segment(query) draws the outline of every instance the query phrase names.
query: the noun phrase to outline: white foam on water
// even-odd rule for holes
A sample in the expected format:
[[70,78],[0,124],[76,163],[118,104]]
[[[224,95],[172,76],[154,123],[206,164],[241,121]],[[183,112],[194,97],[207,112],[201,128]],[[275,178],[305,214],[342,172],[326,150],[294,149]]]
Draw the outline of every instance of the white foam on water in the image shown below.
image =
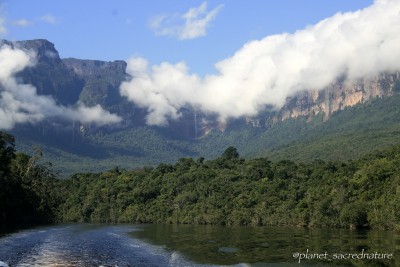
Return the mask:
[[118,234],[113,232],[109,232],[106,234],[116,237],[120,237],[120,234]]

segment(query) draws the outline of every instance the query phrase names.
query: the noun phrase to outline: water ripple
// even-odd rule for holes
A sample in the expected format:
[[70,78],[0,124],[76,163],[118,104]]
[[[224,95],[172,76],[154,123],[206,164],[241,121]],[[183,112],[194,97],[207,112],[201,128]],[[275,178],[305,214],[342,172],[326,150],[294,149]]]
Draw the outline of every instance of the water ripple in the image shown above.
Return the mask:
[[120,267],[127,266],[139,266],[143,267],[162,266],[192,266],[176,253],[169,252],[161,248],[152,246],[130,237],[126,233],[135,229],[131,227],[84,225],[76,225],[57,228],[47,228],[25,231],[8,236],[0,239],[0,259],[4,264],[0,263],[0,267],[9,265],[21,267],[32,266],[74,266],[78,267],[95,266],[116,266]]

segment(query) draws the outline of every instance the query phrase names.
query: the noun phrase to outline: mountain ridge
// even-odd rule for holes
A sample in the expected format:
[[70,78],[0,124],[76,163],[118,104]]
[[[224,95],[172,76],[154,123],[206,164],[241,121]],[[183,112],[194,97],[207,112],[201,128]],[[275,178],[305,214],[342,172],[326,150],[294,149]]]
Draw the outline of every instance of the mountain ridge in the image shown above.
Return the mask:
[[[90,106],[99,104],[121,114],[130,113],[126,109],[119,110],[112,106],[122,103],[134,111],[139,109],[119,94],[119,85],[130,76],[126,72],[127,62],[122,60],[108,61],[70,58],[60,58],[54,44],[44,39],[11,42],[3,40],[3,43],[28,50],[36,51],[38,65],[28,69],[33,70],[42,68],[41,64],[45,63],[52,64],[59,64],[59,70],[73,77],[77,87],[74,97],[65,97],[56,93],[68,89],[59,85],[59,89],[45,90],[43,85],[35,82],[33,78],[23,80],[36,86],[39,94],[50,94],[62,103],[72,105],[78,100]],[[286,103],[280,108],[266,108],[267,116],[259,115],[246,117],[247,124],[255,127],[266,126],[284,120],[301,116],[311,117],[322,113],[326,121],[335,112],[356,104],[368,102],[376,97],[389,96],[393,94],[393,90],[400,90],[400,72],[384,73],[374,77],[361,78],[355,81],[348,81],[342,78],[323,89],[313,89],[301,92],[287,98]],[[213,128],[224,129],[226,125],[216,122],[214,117],[186,108],[182,113],[182,121],[191,121],[192,132],[197,132],[191,137],[196,138],[208,132]],[[141,115],[145,116],[146,110],[139,107]],[[176,127],[179,122],[169,121]],[[209,122],[201,124],[201,118]],[[29,76],[29,71],[25,70],[28,74],[22,74],[22,76]],[[144,119],[140,119],[140,125],[144,124]]]
[[[256,116],[230,120],[225,124],[221,124],[213,114],[206,114],[187,108],[181,110],[182,115],[179,121],[170,121],[168,127],[146,126],[146,118],[147,110],[130,102],[119,94],[120,83],[128,78],[126,71],[127,63],[121,60],[107,62],[98,60],[83,60],[71,58],[61,59],[54,45],[46,40],[15,41],[15,43],[3,40],[3,44],[37,52],[37,62],[35,66],[26,69],[18,74],[20,82],[33,84],[37,89],[38,94],[50,95],[59,103],[69,106],[79,102],[92,106],[99,104],[109,111],[118,114],[123,120],[120,124],[100,127],[86,123],[63,123],[47,119],[35,125],[19,125],[13,131],[20,143],[16,145],[25,150],[38,143],[52,158],[61,157],[59,165],[69,159],[69,163],[75,166],[65,170],[70,173],[71,169],[78,170],[79,166],[95,164],[102,170],[118,165],[128,167],[151,165],[166,161],[171,162],[180,157],[205,156],[210,159],[217,156],[229,145],[237,146],[245,157],[253,157],[259,155],[300,160],[306,155],[311,159],[316,158],[300,150],[309,148],[324,159],[330,159],[321,150],[319,143],[328,142],[330,149],[335,150],[335,137],[328,134],[324,137],[311,131],[322,132],[330,128],[343,141],[352,136],[369,149],[353,148],[361,153],[346,153],[350,155],[363,155],[377,145],[368,146],[365,141],[365,135],[348,124],[341,134],[332,127],[342,117],[354,113],[353,117],[361,118],[363,113],[380,112],[375,108],[385,102],[395,105],[389,99],[396,98],[400,88],[399,72],[381,74],[371,78],[362,78],[356,81],[339,80],[322,90],[305,91],[288,98],[285,105],[280,109],[268,108]],[[396,110],[394,106],[388,113],[393,125],[380,126],[378,117],[371,119],[369,123],[375,127],[371,131],[396,132],[398,123]],[[383,142],[392,145],[395,140],[389,139]],[[289,155],[292,148],[299,156]],[[359,122],[348,118],[354,125]],[[370,105],[369,109],[358,108]]]

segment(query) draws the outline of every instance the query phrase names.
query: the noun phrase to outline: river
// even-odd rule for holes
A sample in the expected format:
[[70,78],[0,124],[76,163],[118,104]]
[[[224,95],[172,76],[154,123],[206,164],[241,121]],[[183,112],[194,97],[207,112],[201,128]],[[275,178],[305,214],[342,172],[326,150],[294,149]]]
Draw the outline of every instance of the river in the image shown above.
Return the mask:
[[400,266],[399,256],[400,250],[400,236],[394,232],[376,231],[355,231],[332,229],[311,229],[271,227],[229,227],[178,225],[106,225],[84,224],[70,224],[68,225],[56,225],[25,230],[0,236],[0,266],[138,266],[142,267],[157,266],[276,266]]

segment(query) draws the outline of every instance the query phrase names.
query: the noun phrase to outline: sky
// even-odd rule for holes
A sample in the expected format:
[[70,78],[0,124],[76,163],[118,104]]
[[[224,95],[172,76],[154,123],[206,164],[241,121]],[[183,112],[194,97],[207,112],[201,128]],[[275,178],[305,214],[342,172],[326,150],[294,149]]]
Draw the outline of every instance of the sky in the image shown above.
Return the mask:
[[[267,107],[281,108],[288,98],[303,90],[321,90],[341,77],[350,81],[362,78],[372,78],[383,72],[400,71],[400,0],[342,0],[328,1],[296,0],[266,1],[261,0],[169,1],[154,0],[142,1],[115,0],[81,1],[27,0],[0,1],[0,35],[10,41],[43,38],[54,43],[62,58],[73,57],[82,59],[115,60],[119,59],[126,60],[129,78],[121,83],[119,93],[138,106],[147,110],[146,122],[150,125],[167,126],[170,120],[180,120],[181,109],[189,107],[202,113],[215,115],[220,122],[245,116],[255,116]],[[0,128],[13,128],[17,123],[38,122],[50,116],[58,116],[87,123],[105,124],[121,122],[121,118],[99,106],[87,107],[79,103],[72,107],[59,106],[51,97],[38,95],[33,85],[21,85],[16,82],[15,73],[34,64],[36,57],[29,52],[2,46],[0,50]]]
[[[286,32],[291,33],[340,12],[354,11],[372,4],[373,0],[340,0],[330,1],[308,0],[285,0],[275,1],[253,0],[215,0],[211,1],[175,0],[131,0],[70,0],[66,1],[44,0],[2,0],[0,6],[0,16],[3,20],[2,26],[7,30],[0,37],[10,40],[45,39],[54,43],[57,50],[62,58],[71,57],[83,59],[95,59],[108,61],[119,60],[127,60],[132,57],[143,57],[148,59],[151,64],[158,64],[164,61],[175,63],[184,60],[192,71],[201,75],[209,74],[215,71],[214,64],[219,61],[232,55],[247,42],[270,35]],[[191,10],[202,6],[206,4],[205,13],[215,12],[214,16],[206,23],[204,34],[185,39],[173,34],[161,35],[161,30],[151,26],[157,18],[166,17],[163,27],[184,25],[186,20],[178,18]],[[202,20],[206,14],[201,14],[196,20]]]

